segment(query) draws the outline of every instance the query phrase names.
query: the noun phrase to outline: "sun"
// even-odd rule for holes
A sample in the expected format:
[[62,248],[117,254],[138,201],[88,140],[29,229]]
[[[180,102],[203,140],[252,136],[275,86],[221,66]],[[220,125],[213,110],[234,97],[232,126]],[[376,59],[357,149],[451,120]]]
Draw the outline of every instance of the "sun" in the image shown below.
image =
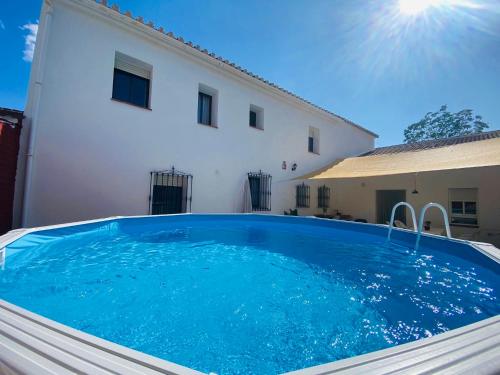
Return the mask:
[[437,6],[443,0],[399,0],[399,9],[402,14],[415,16],[420,14],[424,12],[429,8],[433,6]]

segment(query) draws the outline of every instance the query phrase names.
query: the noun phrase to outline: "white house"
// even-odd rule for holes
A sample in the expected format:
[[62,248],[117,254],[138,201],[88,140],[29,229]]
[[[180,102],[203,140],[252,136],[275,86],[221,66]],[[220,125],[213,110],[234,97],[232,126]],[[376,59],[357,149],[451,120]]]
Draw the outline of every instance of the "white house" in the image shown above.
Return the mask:
[[[295,207],[295,178],[318,168],[335,159],[361,154],[372,149],[377,135],[350,121],[312,104],[224,59],[148,23],[103,1],[99,3],[89,0],[44,0],[42,8],[25,113],[25,134],[22,140],[15,200],[15,224],[33,226],[116,215],[181,212],[243,212],[245,186],[248,179],[253,210],[276,213]],[[161,175],[151,172],[167,171]]]

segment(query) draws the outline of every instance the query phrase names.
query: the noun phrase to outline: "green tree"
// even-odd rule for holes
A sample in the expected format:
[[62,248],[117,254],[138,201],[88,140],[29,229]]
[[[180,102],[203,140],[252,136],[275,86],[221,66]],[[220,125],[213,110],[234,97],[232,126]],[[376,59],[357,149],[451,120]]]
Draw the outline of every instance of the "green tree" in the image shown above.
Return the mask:
[[426,140],[452,137],[483,132],[483,130],[489,128],[489,124],[485,123],[480,115],[473,116],[473,110],[465,109],[455,113],[448,112],[446,105],[443,105],[438,112],[428,112],[423,119],[416,123],[410,125],[404,131],[404,143],[412,143]]

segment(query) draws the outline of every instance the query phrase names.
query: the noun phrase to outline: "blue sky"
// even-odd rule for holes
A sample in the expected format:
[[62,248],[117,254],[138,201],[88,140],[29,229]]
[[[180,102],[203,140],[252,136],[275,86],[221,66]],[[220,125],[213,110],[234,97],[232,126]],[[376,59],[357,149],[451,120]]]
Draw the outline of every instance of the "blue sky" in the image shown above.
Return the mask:
[[[116,0],[122,10],[131,10],[134,15],[139,15],[240,65],[317,104],[359,123],[380,135],[377,146],[403,142],[403,128],[446,103],[453,112],[469,107],[484,117],[492,129],[500,129],[500,0],[418,0],[430,6],[425,9],[416,9],[410,0],[287,0],[218,1],[184,0]],[[3,48],[0,63],[0,107],[24,108],[30,66],[26,40],[38,18],[41,0],[3,0],[0,6],[0,44]]]

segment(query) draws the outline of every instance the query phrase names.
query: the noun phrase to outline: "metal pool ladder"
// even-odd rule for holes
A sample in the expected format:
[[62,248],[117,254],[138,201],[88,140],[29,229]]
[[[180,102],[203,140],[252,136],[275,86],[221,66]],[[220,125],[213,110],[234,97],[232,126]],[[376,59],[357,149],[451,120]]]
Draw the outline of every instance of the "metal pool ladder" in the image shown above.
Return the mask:
[[432,207],[436,207],[439,208],[443,215],[447,238],[451,238],[451,233],[449,224],[448,215],[446,210],[441,204],[430,202],[423,207],[420,213],[419,220],[419,224],[416,242],[415,247],[416,250],[418,250],[420,240],[422,232],[425,214],[428,209]]
[[409,208],[412,216],[413,226],[413,231],[417,233],[417,237],[415,245],[415,250],[417,250],[419,246],[420,240],[422,233],[425,214],[428,209],[432,207],[436,207],[439,208],[443,215],[447,238],[451,238],[451,234],[448,217],[446,210],[443,206],[437,203],[430,202],[423,207],[420,213],[419,220],[419,224],[417,229],[415,211],[412,205],[406,202],[398,202],[393,208],[391,214],[391,218],[389,226],[388,235],[387,239],[390,241],[391,234],[393,229],[395,213],[397,208],[401,206],[405,206]]
[[390,241],[390,239],[394,223],[396,209],[401,206],[405,206],[409,208],[411,213],[412,217],[414,232],[417,232],[417,223],[415,211],[412,205],[406,202],[399,202],[394,206],[392,210],[391,215],[387,240]]

